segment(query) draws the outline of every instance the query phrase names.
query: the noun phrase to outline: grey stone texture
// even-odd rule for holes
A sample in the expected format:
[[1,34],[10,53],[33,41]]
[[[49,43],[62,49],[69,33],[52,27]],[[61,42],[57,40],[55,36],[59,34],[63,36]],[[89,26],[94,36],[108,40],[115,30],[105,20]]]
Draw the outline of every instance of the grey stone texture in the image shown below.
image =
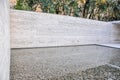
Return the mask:
[[[106,22],[91,20],[80,18],[50,14],[44,13],[40,13],[25,11],[15,10],[11,10],[10,13],[11,19],[10,17],[11,28],[10,26],[11,34],[11,48],[16,48],[16,49],[12,49],[11,60],[11,80],[119,80],[120,68],[120,43],[120,26],[119,21],[111,22]],[[69,46],[71,45],[84,45],[86,44],[99,44],[104,45],[104,47],[103,47],[96,45],[90,46],[92,45],[85,46]],[[70,47],[53,47],[51,46],[68,46]],[[110,48],[111,46],[113,47],[117,47],[118,49],[114,48]],[[36,48],[38,47],[48,47],[46,48]],[[105,46],[109,46],[109,48],[105,47]]]
[[1,9],[0,14],[0,80],[9,80],[9,73],[10,69],[9,71],[10,63],[10,43],[9,45],[10,40],[9,37],[10,39],[9,35],[10,37],[9,27],[10,29],[9,22],[9,1],[7,0],[0,0],[0,11]]
[[75,73],[69,73],[63,76],[52,78],[47,80],[120,80],[120,69],[115,68],[111,66],[105,65],[103,65],[95,68],[91,68],[84,71],[78,71]]
[[116,43],[120,43],[120,25],[116,25],[116,23],[118,24],[119,22],[106,22],[91,20],[80,18],[65,16],[57,15],[53,14],[41,13],[31,12],[27,11],[11,10],[10,14],[11,16],[11,48],[15,48],[34,47],[38,47],[57,46],[73,45],[90,44],[97,44]]
[[[119,80],[120,74],[120,49],[113,48],[100,46],[96,45],[89,45],[87,46],[78,46],[60,47],[44,48],[40,48],[22,49],[12,49],[11,60],[11,80],[108,80],[111,78],[116,78],[111,80]],[[85,72],[81,72],[83,73],[83,75],[79,75],[81,71],[85,71]],[[84,77],[86,78],[84,79],[77,79],[79,77],[79,78]],[[99,68],[94,68],[99,66],[103,66]],[[88,70],[91,68],[93,68],[92,70]],[[104,66],[101,65],[106,65],[106,67]],[[92,78],[96,78],[97,79],[94,79]],[[72,79],[75,78],[77,78],[76,79]],[[91,79],[87,79],[90,78],[91,78]],[[87,73],[86,71],[87,70]],[[71,76],[71,79],[70,78]],[[64,79],[65,78],[67,79]]]

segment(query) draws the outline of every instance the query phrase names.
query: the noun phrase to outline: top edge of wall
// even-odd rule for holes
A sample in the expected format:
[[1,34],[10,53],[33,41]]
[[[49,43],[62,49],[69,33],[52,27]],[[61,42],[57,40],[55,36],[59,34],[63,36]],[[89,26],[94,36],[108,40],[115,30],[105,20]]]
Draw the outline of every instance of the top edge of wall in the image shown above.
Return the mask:
[[63,17],[75,19],[80,19],[90,21],[100,22],[107,23],[107,21],[102,21],[90,19],[80,17],[76,17],[64,15],[55,14],[49,13],[42,13],[31,11],[19,10],[14,9],[10,9],[10,12],[14,12],[25,13],[31,13],[32,14],[33,13],[37,15],[39,14],[44,15],[51,15],[52,16],[53,15],[57,17]]
[[120,20],[118,21],[112,21],[111,23],[115,25],[119,25],[120,27]]

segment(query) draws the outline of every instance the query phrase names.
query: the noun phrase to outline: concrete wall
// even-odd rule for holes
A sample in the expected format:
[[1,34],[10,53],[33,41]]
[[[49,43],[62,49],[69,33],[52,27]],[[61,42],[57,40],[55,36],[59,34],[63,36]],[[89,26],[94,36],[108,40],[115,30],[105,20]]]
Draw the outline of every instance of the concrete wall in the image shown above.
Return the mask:
[[73,17],[56,15],[43,13],[39,13],[24,11],[15,10],[11,10],[10,14],[11,16],[11,48],[16,48],[33,47],[37,47],[56,46],[61,46],[72,45],[91,44],[117,43],[119,43],[120,41],[120,27],[115,25],[116,24],[112,24],[112,22],[104,22],[92,20],[85,19],[81,18],[77,18]]
[[111,34],[112,34],[115,41],[115,42],[120,44],[120,21],[114,21],[110,23],[114,24],[113,25],[113,29],[111,30]]
[[10,42],[9,35],[9,9],[8,0],[0,0],[0,11],[1,9],[0,14],[0,80],[9,80],[9,74],[10,60],[10,49],[9,42]]

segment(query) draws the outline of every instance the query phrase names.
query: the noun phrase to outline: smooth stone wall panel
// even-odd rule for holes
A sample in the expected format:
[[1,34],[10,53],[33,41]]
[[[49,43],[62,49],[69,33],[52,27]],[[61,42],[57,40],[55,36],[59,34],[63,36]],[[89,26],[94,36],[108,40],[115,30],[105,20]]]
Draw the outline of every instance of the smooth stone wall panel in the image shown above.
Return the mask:
[[114,43],[119,43],[120,41],[120,37],[119,33],[120,33],[119,29],[120,29],[119,27],[115,27],[115,25],[110,22],[106,22],[91,20],[80,18],[65,16],[57,15],[53,14],[41,13],[31,12],[27,11],[11,10],[10,14],[11,16],[11,48],[22,48],[27,47],[25,48],[32,47],[39,47],[58,46],[63,46],[72,45],[91,44],[95,44]]
[[1,9],[0,14],[0,80],[9,80],[9,74],[10,60],[10,48],[9,41],[10,43],[9,34],[10,36],[9,31],[9,5],[8,0],[0,0],[0,11]]

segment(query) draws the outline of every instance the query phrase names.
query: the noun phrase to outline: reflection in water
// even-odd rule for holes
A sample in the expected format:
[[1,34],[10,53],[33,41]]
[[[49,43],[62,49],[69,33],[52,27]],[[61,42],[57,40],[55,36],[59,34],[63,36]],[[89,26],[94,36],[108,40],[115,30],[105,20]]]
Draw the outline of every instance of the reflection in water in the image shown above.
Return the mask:
[[68,74],[71,73],[76,73],[79,71],[84,71],[87,69],[97,67],[103,65],[110,64],[120,66],[120,49],[111,48],[94,45],[90,45],[86,46],[77,46],[65,47],[47,48],[42,48],[24,49],[12,49],[11,56],[11,78],[12,80],[16,80],[16,79],[20,78],[23,80],[27,80],[31,79],[35,80],[40,79],[51,79],[57,77],[63,76]]

